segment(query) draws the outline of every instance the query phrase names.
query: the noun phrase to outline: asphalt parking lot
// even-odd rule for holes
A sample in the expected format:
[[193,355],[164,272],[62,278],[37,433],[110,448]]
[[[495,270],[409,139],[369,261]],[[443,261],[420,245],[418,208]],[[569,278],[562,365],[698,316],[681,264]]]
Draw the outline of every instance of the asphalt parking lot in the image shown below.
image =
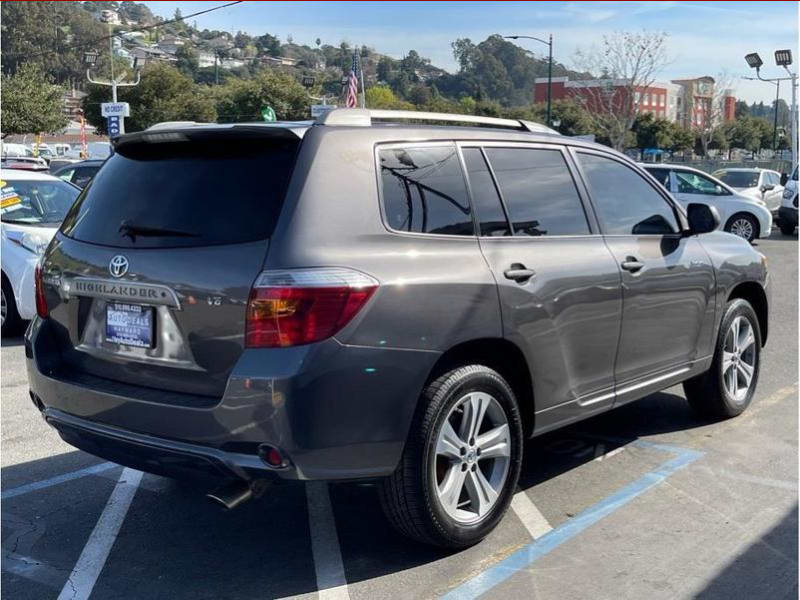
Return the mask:
[[773,288],[770,334],[754,404],[742,417],[724,422],[702,421],[691,412],[678,386],[596,418],[528,442],[519,491],[505,520],[487,540],[461,553],[444,552],[409,542],[391,529],[381,513],[374,486],[352,484],[285,484],[271,488],[265,496],[226,514],[203,498],[205,490],[112,465],[71,448],[42,422],[28,397],[21,339],[3,340],[2,356],[2,597],[21,600],[55,598],[350,598],[354,600],[385,598],[596,598],[797,598],[798,395],[797,236],[785,237],[776,230],[757,246],[769,259]]

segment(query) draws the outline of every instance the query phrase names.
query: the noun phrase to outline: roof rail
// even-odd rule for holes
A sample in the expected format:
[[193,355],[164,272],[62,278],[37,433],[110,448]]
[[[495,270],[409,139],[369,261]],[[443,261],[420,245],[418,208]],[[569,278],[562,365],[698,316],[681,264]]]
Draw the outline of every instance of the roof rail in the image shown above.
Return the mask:
[[346,126],[371,126],[374,120],[395,121],[407,120],[464,123],[512,129],[537,133],[559,134],[558,132],[544,125],[524,120],[509,119],[448,113],[422,112],[403,110],[363,109],[355,108],[331,109],[319,117],[316,122],[323,125]]

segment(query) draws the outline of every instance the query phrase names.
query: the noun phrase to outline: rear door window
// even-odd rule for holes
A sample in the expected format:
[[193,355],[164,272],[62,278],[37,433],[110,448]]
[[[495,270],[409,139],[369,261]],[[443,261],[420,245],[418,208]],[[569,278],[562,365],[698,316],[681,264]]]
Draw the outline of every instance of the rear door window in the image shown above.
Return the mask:
[[455,145],[439,146],[387,148],[379,151],[383,206],[388,226],[396,231],[450,235],[474,235],[474,229],[465,181]]
[[539,236],[552,235],[588,235],[590,231],[580,198],[561,151],[553,149],[487,147],[485,151],[496,178],[512,224],[515,235]]
[[241,243],[267,239],[271,234],[277,220],[296,156],[297,141],[250,139],[229,140],[219,139],[153,144],[137,144],[114,153],[85,189],[64,221],[62,233],[77,240],[108,246],[137,248],[202,246]]

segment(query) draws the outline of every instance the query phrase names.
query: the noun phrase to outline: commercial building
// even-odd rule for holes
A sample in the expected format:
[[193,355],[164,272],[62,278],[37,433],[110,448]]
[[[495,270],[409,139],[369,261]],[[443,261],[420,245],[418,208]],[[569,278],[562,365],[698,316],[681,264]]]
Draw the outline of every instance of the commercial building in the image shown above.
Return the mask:
[[[640,114],[651,114],[691,128],[706,127],[709,118],[719,122],[726,122],[734,118],[735,98],[731,89],[720,95],[714,93],[715,80],[711,77],[705,76],[700,78],[673,80],[669,82],[656,82],[646,87],[640,86],[630,90],[629,81],[624,79],[605,79],[571,80],[567,77],[553,77],[552,82],[552,100],[569,98],[577,100],[589,111],[597,113],[625,105],[632,90],[633,100],[638,105]],[[547,77],[535,78],[533,94],[534,103],[546,103],[548,83]],[[720,103],[718,107],[711,106],[715,101]]]

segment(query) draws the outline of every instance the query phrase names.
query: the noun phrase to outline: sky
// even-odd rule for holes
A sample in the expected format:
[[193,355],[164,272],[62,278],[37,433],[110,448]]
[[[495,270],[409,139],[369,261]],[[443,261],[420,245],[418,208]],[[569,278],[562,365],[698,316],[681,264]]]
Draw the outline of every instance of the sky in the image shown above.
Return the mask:
[[[530,35],[544,38],[552,32],[554,40],[554,59],[575,69],[574,52],[600,46],[603,35],[617,31],[665,31],[670,62],[659,75],[659,80],[724,75],[731,79],[736,96],[748,102],[772,103],[776,89],[772,84],[740,79],[755,73],[746,66],[743,55],[757,51],[764,62],[762,77],[778,77],[787,74],[774,65],[773,50],[791,48],[798,62],[798,2],[701,2],[665,0],[661,1],[523,2],[272,2],[250,1],[191,19],[200,28],[245,32],[251,35],[273,34],[285,42],[290,34],[295,43],[313,45],[317,37],[327,44],[338,45],[343,39],[352,45],[366,45],[398,59],[412,48],[438,66],[452,72],[457,70],[450,45],[455,39],[466,37],[477,43],[494,33],[505,35]],[[153,13],[169,19],[179,7],[184,16],[225,3],[220,2],[145,2]],[[519,40],[521,46],[545,57],[548,47],[533,41]],[[791,103],[791,87],[785,81],[781,86],[781,97]]]

